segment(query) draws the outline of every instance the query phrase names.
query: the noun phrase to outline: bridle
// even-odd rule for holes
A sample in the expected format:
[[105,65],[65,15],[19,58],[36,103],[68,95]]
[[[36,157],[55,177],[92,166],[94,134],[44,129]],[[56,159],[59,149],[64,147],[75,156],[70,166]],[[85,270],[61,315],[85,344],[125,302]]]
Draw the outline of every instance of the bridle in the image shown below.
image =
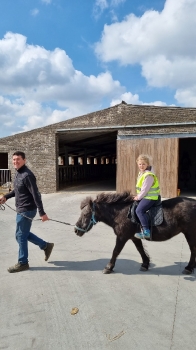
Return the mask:
[[96,225],[97,222],[95,218],[95,204],[93,201],[93,205],[91,218],[89,223],[86,229],[83,229],[75,225],[75,228],[80,231],[85,233],[86,232],[94,225]]

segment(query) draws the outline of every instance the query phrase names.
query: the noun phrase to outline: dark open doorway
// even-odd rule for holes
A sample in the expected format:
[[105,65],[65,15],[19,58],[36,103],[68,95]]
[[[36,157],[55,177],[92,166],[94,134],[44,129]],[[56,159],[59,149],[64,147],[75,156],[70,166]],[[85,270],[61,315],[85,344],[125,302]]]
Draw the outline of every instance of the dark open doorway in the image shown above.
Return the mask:
[[11,179],[11,172],[8,168],[8,153],[0,153],[0,186],[4,185],[10,187]]
[[8,169],[8,153],[0,153],[0,169]]
[[196,144],[196,138],[183,138],[179,139],[179,158],[178,179],[178,187],[180,190],[180,194],[186,196],[196,196],[196,158],[195,154]]
[[83,130],[71,132],[63,132],[58,134],[58,161],[59,183],[59,189],[63,189],[82,184],[90,184],[98,182],[103,184],[104,190],[107,182],[111,190],[116,190],[116,147],[117,131],[101,130],[87,130],[83,129]]

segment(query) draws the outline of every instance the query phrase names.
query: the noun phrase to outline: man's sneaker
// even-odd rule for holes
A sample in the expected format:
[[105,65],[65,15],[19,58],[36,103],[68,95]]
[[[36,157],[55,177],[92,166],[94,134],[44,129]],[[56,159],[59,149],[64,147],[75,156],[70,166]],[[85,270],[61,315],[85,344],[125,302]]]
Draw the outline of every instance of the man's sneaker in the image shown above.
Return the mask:
[[8,272],[13,273],[27,270],[29,269],[29,265],[28,263],[24,264],[19,263],[15,264],[15,265],[8,268]]
[[134,236],[139,239],[150,239],[150,230],[147,229],[139,233],[136,233]]
[[47,243],[47,245],[45,249],[44,248],[45,256],[45,260],[46,262],[49,258],[53,249],[54,245],[54,243]]

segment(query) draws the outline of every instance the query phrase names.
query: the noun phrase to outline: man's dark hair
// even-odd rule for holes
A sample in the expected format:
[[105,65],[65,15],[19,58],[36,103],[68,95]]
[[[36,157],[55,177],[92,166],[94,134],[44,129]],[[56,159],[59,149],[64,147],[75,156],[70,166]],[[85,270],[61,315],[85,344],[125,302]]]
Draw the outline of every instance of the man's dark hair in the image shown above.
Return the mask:
[[13,153],[13,157],[14,155],[18,156],[21,156],[23,160],[24,158],[25,160],[25,153],[20,151],[17,151]]

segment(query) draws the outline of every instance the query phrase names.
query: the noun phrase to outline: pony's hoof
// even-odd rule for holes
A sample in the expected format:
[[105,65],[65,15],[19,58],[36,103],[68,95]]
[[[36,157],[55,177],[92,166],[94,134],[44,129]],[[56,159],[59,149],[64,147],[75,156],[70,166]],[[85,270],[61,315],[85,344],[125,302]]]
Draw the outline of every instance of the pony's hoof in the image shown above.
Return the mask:
[[182,272],[184,274],[189,275],[193,273],[193,270],[190,270],[185,268]]
[[148,271],[148,268],[141,265],[140,270],[141,271],[146,272],[144,271]]
[[113,272],[114,271],[106,268],[103,268],[105,269],[101,272],[104,274],[109,274]]

